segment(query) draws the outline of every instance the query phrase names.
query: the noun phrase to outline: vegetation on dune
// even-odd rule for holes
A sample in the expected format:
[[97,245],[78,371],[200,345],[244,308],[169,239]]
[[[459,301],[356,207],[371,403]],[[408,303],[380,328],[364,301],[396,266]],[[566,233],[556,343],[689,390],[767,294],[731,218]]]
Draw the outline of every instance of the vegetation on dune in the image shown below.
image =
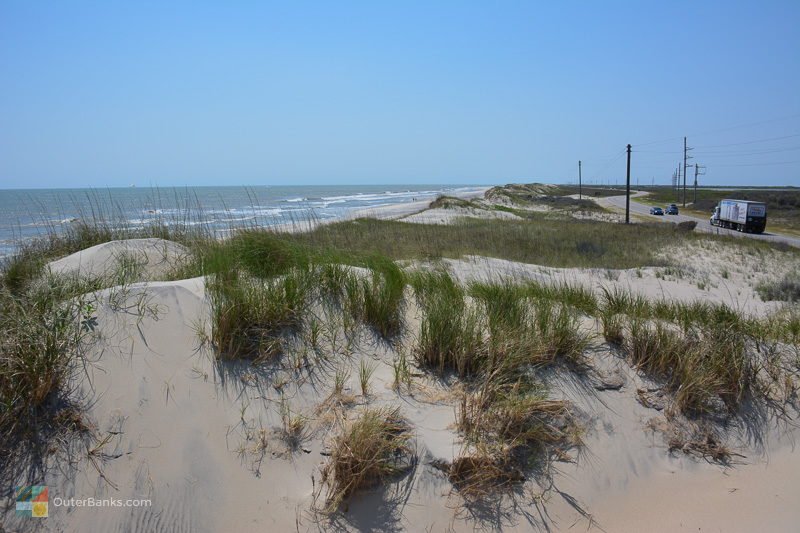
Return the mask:
[[527,470],[537,463],[546,463],[551,452],[560,453],[579,443],[577,425],[567,402],[550,400],[545,387],[531,378],[530,370],[561,360],[571,363],[580,363],[590,337],[579,328],[577,309],[555,301],[555,295],[561,295],[586,307],[585,298],[574,298],[581,292],[564,285],[549,292],[534,284],[494,283],[475,283],[463,288],[444,271],[416,272],[411,279],[422,313],[420,332],[414,354],[419,365],[440,371],[449,370],[469,379],[458,413],[458,428],[465,435],[466,444],[460,455],[446,469],[451,482],[466,497],[479,497],[497,489],[508,488],[525,479]]
[[484,335],[484,318],[477,307],[467,299],[466,291],[445,272],[421,272],[412,278],[412,284],[423,313],[417,346],[413,352],[418,364],[440,371],[453,370],[462,376],[475,373],[484,365],[488,355],[488,349]]
[[429,208],[434,209],[461,208],[482,208],[481,206],[472,201],[452,196],[444,195],[440,195],[429,204]]
[[722,239],[734,246],[749,246],[766,250],[770,248],[769,244],[756,241],[738,242],[732,237],[702,236],[689,232],[674,232],[670,226],[659,223],[628,225],[582,220],[557,220],[547,219],[525,220],[465,219],[451,225],[420,224],[371,219],[359,219],[320,226],[307,233],[283,235],[279,238],[304,245],[316,253],[332,250],[354,254],[376,253],[395,259],[415,259],[458,258],[468,255],[491,257],[526,263],[557,267],[598,268],[622,269],[646,266],[667,266],[667,261],[658,255],[660,249],[681,242],[689,243],[704,239]]
[[676,331],[660,323],[648,323],[639,318],[631,318],[627,326],[623,347],[631,362],[655,378],[662,379],[674,394],[676,406],[682,411],[693,413],[715,410],[715,400],[722,400],[731,411],[735,411],[746,393],[754,386],[756,374],[752,359],[748,356],[746,339],[743,334],[730,327],[707,327],[687,332]]
[[378,408],[376,409],[365,409],[358,419],[344,427],[333,443],[331,457],[322,469],[323,481],[328,487],[329,509],[335,510],[358,490],[367,488],[402,473],[410,467],[411,450],[409,444],[411,433],[409,424],[402,416],[398,408]]
[[71,406],[71,379],[79,370],[84,341],[95,327],[94,306],[89,299],[78,296],[92,288],[91,284],[74,277],[54,277],[11,290],[0,283],[0,329],[3,333],[0,342],[0,455],[3,461],[9,458],[13,447],[21,439],[36,443],[41,432],[54,430],[66,420],[71,429],[74,425],[75,416],[65,417],[59,414]]
[[760,284],[756,289],[759,294],[764,301],[780,301],[795,302],[800,301],[800,273],[795,272],[786,275],[781,279]]
[[285,329],[298,328],[302,323],[312,284],[311,271],[295,268],[281,276],[266,280],[252,277],[237,271],[215,274],[208,279],[206,285],[212,308],[210,340],[215,347],[220,358],[240,358],[269,359],[282,352],[280,335]]
[[[539,290],[539,285],[531,283],[518,285],[511,282],[497,283],[473,283],[470,287],[470,292],[484,307],[489,328],[490,361],[488,370],[493,371],[500,368],[523,364],[548,364],[559,360],[580,365],[583,352],[589,342],[589,336],[580,330],[578,313],[576,309],[552,298],[536,298],[535,295],[544,292]],[[562,296],[568,296],[569,292],[563,292]]]
[[480,497],[498,489],[509,489],[515,483],[525,479],[525,472],[533,465],[547,461],[550,455],[564,457],[568,450],[581,444],[580,431],[568,402],[550,399],[547,391],[542,384],[523,377],[509,379],[513,376],[494,373],[486,376],[473,390],[464,394],[457,413],[457,425],[467,440],[461,455],[449,466],[448,474],[455,487],[466,497]]
[[[510,203],[517,207],[528,208],[539,206],[545,206],[565,211],[605,211],[597,203],[585,198],[585,196],[606,196],[607,189],[593,189],[590,195],[588,188],[584,193],[584,197],[575,199],[572,195],[577,195],[579,191],[577,187],[560,186],[534,183],[535,184],[512,184],[491,188],[486,194],[486,198],[493,201],[504,203]],[[612,194],[621,194],[618,190]]]
[[[61,234],[26,244],[17,255],[5,261],[0,278],[0,321],[5,337],[0,346],[0,434],[19,438],[46,411],[52,411],[75,370],[81,344],[93,327],[92,308],[84,294],[115,283],[128,283],[138,277],[136,258],[121,257],[111,278],[44,277],[46,261],[102,242],[129,237],[161,237],[187,244],[194,258],[168,277],[204,276],[212,313],[208,338],[220,359],[247,358],[255,363],[280,356],[288,338],[301,330],[318,349],[321,325],[309,323],[310,311],[323,307],[326,314],[339,318],[346,333],[362,326],[393,343],[402,341],[409,284],[419,308],[420,327],[412,348],[394,362],[395,388],[412,382],[411,362],[440,374],[452,372],[464,379],[456,426],[466,439],[463,451],[446,469],[454,486],[465,496],[479,496],[524,480],[529,470],[580,445],[580,429],[569,403],[553,399],[538,377],[544,367],[559,364],[581,370],[594,335],[582,327],[584,317],[598,318],[604,339],[617,345],[628,361],[652,378],[661,381],[681,412],[697,415],[718,411],[721,404],[734,413],[748,395],[760,393],[759,370],[772,370],[765,354],[780,343],[800,347],[800,311],[789,305],[767,320],[754,319],[722,304],[646,298],[628,290],[608,289],[599,294],[578,284],[504,281],[461,284],[444,270],[403,270],[395,261],[478,255],[557,267],[628,268],[666,264],[657,254],[659,248],[701,239],[719,240],[757,253],[770,247],[764,243],[678,232],[663,224],[622,225],[591,221],[538,218],[521,220],[464,219],[450,226],[363,219],[321,225],[305,233],[282,233],[260,228],[243,228],[220,241],[202,227],[155,225],[134,232],[108,224],[76,226]],[[337,507],[359,489],[392,477],[408,467],[410,427],[396,409],[366,409],[358,420],[341,429],[324,472],[332,508]],[[502,192],[520,197],[502,209],[518,210],[521,202],[566,194],[565,188],[516,186]],[[795,275],[758,288],[763,298],[796,301],[800,293]],[[306,419],[282,406],[281,413],[286,440],[296,444],[304,437]],[[369,397],[374,366],[362,360],[357,374],[363,396]],[[472,207],[472,202],[442,197],[433,202],[439,207]],[[347,375],[343,369],[335,376],[334,392],[342,395]]]

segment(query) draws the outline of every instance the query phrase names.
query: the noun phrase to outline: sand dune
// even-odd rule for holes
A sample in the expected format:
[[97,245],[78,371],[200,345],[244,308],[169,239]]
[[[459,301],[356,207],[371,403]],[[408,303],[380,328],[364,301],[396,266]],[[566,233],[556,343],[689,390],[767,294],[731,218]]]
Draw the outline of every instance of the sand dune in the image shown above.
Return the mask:
[[190,251],[182,245],[171,241],[155,238],[142,238],[106,242],[80,251],[52,262],[48,265],[50,271],[55,274],[63,274],[74,273],[89,277],[105,277],[117,270],[121,261],[128,261],[131,267],[141,271],[148,277],[157,277],[166,273],[176,265],[191,255]]
[[[748,427],[729,426],[728,435],[746,455],[735,468],[725,468],[681,454],[669,454],[661,437],[645,426],[661,414],[636,401],[636,390],[653,385],[607,348],[595,349],[591,358],[596,374],[584,376],[554,369],[551,379],[558,395],[573,402],[587,419],[584,451],[571,462],[559,463],[546,496],[535,484],[526,484],[518,494],[486,506],[467,506],[432,462],[452,460],[462,443],[453,428],[456,399],[434,380],[420,377],[411,395],[391,389],[393,350],[365,333],[351,355],[333,351],[306,366],[292,369],[286,362],[254,366],[244,362],[218,362],[196,333],[208,324],[209,310],[202,277],[180,281],[143,283],[97,293],[99,336],[91,350],[85,379],[81,380],[95,434],[87,449],[107,439],[91,460],[78,458],[69,473],[56,467],[64,458],[54,458],[45,482],[53,488],[51,497],[148,498],[153,507],[117,510],[84,508],[54,510],[43,528],[52,531],[176,531],[399,530],[418,531],[496,529],[507,531],[551,530],[660,531],[721,527],[723,531],[785,530],[800,520],[800,509],[790,503],[800,497],[800,462],[790,446],[797,430],[769,419]],[[322,408],[330,391],[334,367],[342,365],[352,370],[347,390],[354,404],[343,415],[352,418],[367,400],[359,396],[355,374],[362,359],[376,364],[370,405],[397,404],[414,427],[418,464],[410,473],[388,485],[356,496],[346,512],[330,515],[318,512],[325,493],[320,488],[320,473],[335,426]],[[60,263],[63,272],[79,266],[83,272],[101,272],[116,250],[148,250],[158,242],[96,247]],[[308,432],[297,449],[290,449],[281,438],[280,402],[309,418]],[[473,261],[450,261],[451,269],[463,279],[480,278],[480,271],[519,275],[540,267]],[[620,390],[597,390],[598,376],[614,375],[624,381]],[[414,306],[408,309],[408,324],[416,323]],[[276,383],[281,375],[290,379],[277,391]],[[139,312],[133,314],[124,302],[135,302]],[[585,273],[580,281],[591,281],[593,274]]]

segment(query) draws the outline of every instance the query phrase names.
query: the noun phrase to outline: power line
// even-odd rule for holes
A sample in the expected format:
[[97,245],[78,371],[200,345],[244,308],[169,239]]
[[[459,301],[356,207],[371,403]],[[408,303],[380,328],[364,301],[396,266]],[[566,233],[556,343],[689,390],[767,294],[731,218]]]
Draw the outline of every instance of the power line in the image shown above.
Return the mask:
[[749,144],[753,144],[761,142],[765,142],[769,141],[786,139],[800,136],[800,134],[794,134],[778,137],[741,142],[725,144],[717,145],[700,146],[696,147],[701,149],[708,148],[715,148],[731,146],[735,146]]
[[773,153],[777,153],[787,151],[791,151],[800,149],[800,146],[794,146],[792,147],[788,147],[768,149],[758,150],[748,152],[732,151],[713,151],[707,152],[701,151],[700,154],[711,156],[725,156],[723,157],[739,155],[755,155]]
[[724,164],[714,165],[715,167],[719,166],[720,167],[728,167],[751,166],[764,166],[779,165],[800,163],[800,160],[793,161],[778,162],[766,163],[752,163],[730,164]]
[[[688,135],[694,137],[732,130],[744,127],[752,126],[796,118],[800,117],[800,113],[788,116],[740,124],[714,130],[709,130],[702,132],[691,133]],[[645,146],[678,140],[679,140],[683,137],[671,137],[671,138],[660,140],[643,143],[637,143],[636,146]]]

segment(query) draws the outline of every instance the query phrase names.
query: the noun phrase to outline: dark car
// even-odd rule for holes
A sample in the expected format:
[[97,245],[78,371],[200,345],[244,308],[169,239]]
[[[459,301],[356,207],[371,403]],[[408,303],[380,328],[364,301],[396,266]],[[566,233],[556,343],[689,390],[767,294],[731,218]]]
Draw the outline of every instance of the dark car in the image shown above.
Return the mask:
[[664,215],[664,211],[659,207],[651,207],[650,210],[650,214],[653,215]]
[[665,211],[667,215],[678,215],[679,213],[678,208],[676,204],[672,204],[666,208]]

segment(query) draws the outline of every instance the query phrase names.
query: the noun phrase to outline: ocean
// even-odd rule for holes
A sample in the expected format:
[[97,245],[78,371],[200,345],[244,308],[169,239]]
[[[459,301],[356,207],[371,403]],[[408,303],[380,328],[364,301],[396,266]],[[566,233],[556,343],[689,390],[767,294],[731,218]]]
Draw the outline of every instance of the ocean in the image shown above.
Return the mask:
[[140,187],[97,189],[0,189],[0,257],[13,254],[21,241],[43,235],[50,231],[59,231],[81,220],[103,219],[132,228],[140,227],[159,221],[178,221],[189,224],[204,224],[216,233],[223,233],[238,225],[272,225],[316,219],[321,220],[344,217],[353,210],[434,198],[438,195],[478,189],[470,186],[415,185],[363,186],[226,186],[167,188],[148,188]]

